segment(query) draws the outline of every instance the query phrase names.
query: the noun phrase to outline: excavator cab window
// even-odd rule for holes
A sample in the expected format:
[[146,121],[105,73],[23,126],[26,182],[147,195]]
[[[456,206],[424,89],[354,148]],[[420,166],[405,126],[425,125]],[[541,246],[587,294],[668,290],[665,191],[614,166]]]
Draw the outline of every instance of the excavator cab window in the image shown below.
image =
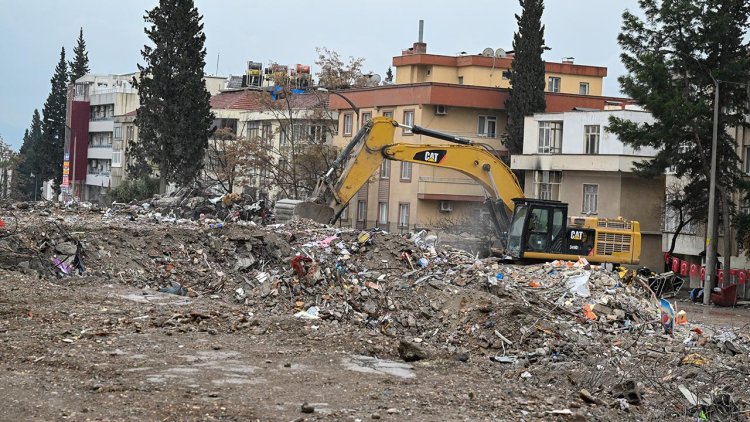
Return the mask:
[[521,248],[524,237],[524,229],[526,222],[526,218],[529,206],[518,204],[517,203],[515,209],[510,227],[508,239],[508,244],[507,248],[510,255],[515,258],[520,258],[523,249]]
[[529,219],[527,242],[527,250],[537,252],[542,252],[547,250],[549,244],[550,230],[550,217],[549,219],[550,209],[544,208],[532,208]]
[[566,246],[565,225],[567,210],[567,205],[556,201],[526,200],[514,200],[516,206],[512,221],[508,239],[508,254],[515,258],[522,258],[525,252],[548,253],[562,253]]

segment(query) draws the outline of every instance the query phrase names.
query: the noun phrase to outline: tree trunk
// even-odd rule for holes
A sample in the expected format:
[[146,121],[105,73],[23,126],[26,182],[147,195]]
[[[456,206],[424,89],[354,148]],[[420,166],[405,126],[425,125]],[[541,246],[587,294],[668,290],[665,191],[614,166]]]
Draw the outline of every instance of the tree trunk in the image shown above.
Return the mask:
[[159,173],[160,171],[159,178],[160,178],[159,193],[162,195],[166,193],[167,182],[165,174],[166,174],[166,163],[162,160],[159,165]]

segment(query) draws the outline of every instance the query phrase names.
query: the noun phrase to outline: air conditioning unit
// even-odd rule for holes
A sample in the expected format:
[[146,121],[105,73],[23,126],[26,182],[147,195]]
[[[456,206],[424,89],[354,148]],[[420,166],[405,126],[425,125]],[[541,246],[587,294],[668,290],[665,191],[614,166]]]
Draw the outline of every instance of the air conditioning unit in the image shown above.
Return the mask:
[[451,212],[453,209],[452,202],[448,201],[440,201],[440,212]]
[[436,105],[435,112],[436,115],[447,115],[447,107],[444,105]]

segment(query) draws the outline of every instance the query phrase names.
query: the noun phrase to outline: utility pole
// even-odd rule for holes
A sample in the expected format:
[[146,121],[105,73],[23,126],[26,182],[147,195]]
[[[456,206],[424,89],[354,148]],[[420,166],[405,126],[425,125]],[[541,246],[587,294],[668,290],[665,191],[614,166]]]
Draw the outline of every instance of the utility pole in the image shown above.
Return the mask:
[[[711,72],[707,71],[714,84],[714,108],[710,171],[709,190],[708,219],[706,254],[706,271],[704,288],[703,293],[703,302],[706,306],[710,304],[710,296],[714,286],[714,278],[716,273],[718,233],[717,231],[716,196],[717,151],[718,137],[719,101],[719,84]],[[724,251],[726,255],[732,251]]]

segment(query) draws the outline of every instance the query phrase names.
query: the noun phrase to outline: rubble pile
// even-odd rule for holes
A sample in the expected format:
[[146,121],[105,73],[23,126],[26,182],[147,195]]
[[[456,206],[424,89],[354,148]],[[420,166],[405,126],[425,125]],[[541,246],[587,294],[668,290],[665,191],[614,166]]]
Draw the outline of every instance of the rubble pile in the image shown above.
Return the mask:
[[[542,390],[547,386],[563,384],[580,392],[575,405],[609,406],[626,413],[645,400],[663,401],[662,415],[682,414],[687,417],[738,415],[748,399],[748,392],[731,387],[739,380],[750,384],[750,340],[746,331],[696,326],[674,316],[673,309],[664,309],[642,277],[589,264],[584,258],[576,262],[557,261],[531,265],[513,265],[494,258],[484,258],[439,244],[437,237],[424,232],[401,235],[372,230],[364,231],[320,225],[307,221],[294,221],[284,225],[260,225],[246,221],[218,225],[197,200],[183,209],[182,199],[168,204],[157,200],[154,208],[122,204],[98,213],[86,208],[16,210],[0,240],[0,266],[52,278],[93,276],[180,295],[203,295],[245,305],[256,318],[286,315],[318,329],[351,326],[365,329],[398,346],[374,348],[375,353],[411,361],[439,358],[486,362],[513,382]],[[156,217],[157,209],[171,211]]]

